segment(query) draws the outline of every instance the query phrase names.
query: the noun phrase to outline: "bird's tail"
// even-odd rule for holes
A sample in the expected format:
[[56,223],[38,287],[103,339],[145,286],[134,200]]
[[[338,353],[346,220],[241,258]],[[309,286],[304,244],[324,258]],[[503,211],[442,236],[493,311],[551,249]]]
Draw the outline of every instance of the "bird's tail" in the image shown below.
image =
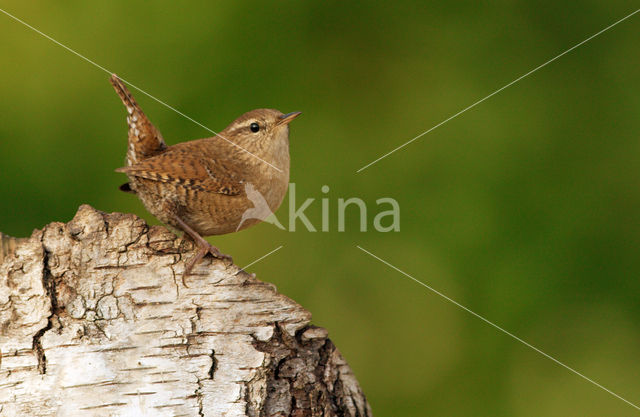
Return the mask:
[[126,108],[128,113],[127,120],[129,128],[128,137],[127,165],[132,165],[139,161],[161,153],[167,147],[160,132],[151,122],[146,116],[133,97],[123,82],[117,75],[113,74],[110,79],[111,82]]

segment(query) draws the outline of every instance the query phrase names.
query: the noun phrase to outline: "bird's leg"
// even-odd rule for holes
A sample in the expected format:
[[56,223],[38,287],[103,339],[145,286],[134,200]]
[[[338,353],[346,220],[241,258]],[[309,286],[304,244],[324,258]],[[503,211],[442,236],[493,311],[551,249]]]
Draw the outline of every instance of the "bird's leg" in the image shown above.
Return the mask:
[[215,257],[221,259],[227,259],[232,261],[232,258],[228,255],[222,254],[219,249],[209,243],[198,233],[188,225],[178,216],[174,214],[174,219],[181,229],[185,231],[194,241],[198,249],[196,253],[187,263],[184,270],[183,279],[190,274],[193,268],[207,253],[211,253]]

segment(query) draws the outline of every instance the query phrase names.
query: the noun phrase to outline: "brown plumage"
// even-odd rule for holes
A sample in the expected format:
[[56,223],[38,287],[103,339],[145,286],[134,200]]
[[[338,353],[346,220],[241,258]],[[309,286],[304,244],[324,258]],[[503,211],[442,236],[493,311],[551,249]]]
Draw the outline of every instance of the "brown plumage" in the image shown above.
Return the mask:
[[160,132],[155,127],[146,116],[122,81],[114,74],[111,78],[111,82],[126,108],[128,113],[127,117],[127,121],[129,128],[127,159],[127,165],[132,165],[139,161],[158,154],[166,149],[167,147]]
[[122,81],[114,74],[110,80],[128,110],[129,142],[127,157],[127,166],[116,170],[127,174],[131,182],[122,186],[121,190],[135,192],[149,211],[161,221],[183,231],[194,240],[198,247],[198,251],[185,266],[184,274],[188,275],[195,264],[208,253],[218,257],[228,257],[207,242],[202,236],[225,234],[246,228],[264,219],[242,219],[243,212],[254,207],[247,195],[247,187],[257,190],[264,198],[271,213],[278,208],[286,192],[289,179],[289,122],[298,116],[299,112],[284,114],[274,109],[259,109],[248,112],[238,118],[216,136],[177,144],[167,147],[160,133],[143,113]]

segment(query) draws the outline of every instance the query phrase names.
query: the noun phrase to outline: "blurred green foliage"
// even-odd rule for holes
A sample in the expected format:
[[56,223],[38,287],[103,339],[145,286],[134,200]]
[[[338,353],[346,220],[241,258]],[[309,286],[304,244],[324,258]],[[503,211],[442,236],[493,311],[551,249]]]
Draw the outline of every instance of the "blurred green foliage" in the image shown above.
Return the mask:
[[[249,269],[313,312],[315,323],[325,327],[351,364],[378,416],[485,416],[632,415],[633,408],[463,311],[355,248],[360,245],[632,401],[639,402],[640,292],[640,141],[639,14],[633,17],[362,172],[356,170],[634,10],[625,2],[512,1],[484,2],[230,2],[22,2],[10,0],[1,7],[216,131],[244,112],[259,107],[304,111],[291,130],[292,179],[297,185],[297,199],[317,198],[307,214],[319,226],[321,187],[328,184],[333,216],[338,198],[362,197],[375,214],[375,199],[392,196],[401,204],[401,233],[358,232],[356,210],[349,215],[346,233],[338,233],[334,218],[330,232],[282,231],[266,223],[236,234],[209,239],[243,266],[282,244],[284,248]],[[0,103],[0,231],[21,237],[51,221],[70,221],[79,205],[86,202],[101,210],[133,212],[155,223],[136,198],[116,190],[125,178],[112,171],[123,164],[126,139],[125,111],[103,72],[0,13],[2,99]],[[137,92],[139,102],[170,144],[209,135],[205,130]],[[277,216],[286,223],[286,201]]]

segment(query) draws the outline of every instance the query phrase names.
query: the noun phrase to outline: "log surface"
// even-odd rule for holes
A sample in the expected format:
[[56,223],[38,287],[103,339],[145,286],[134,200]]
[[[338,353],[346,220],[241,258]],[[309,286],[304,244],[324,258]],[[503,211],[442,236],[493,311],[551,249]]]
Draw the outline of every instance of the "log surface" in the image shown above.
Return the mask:
[[151,226],[132,214],[104,214],[84,204],[70,223],[51,223],[27,239],[0,238],[0,416],[371,416],[370,408],[352,372],[323,329],[310,325],[311,314],[293,301],[277,292],[273,285],[261,282],[232,264],[207,257],[183,283],[184,260],[193,255],[192,246],[163,227]]

